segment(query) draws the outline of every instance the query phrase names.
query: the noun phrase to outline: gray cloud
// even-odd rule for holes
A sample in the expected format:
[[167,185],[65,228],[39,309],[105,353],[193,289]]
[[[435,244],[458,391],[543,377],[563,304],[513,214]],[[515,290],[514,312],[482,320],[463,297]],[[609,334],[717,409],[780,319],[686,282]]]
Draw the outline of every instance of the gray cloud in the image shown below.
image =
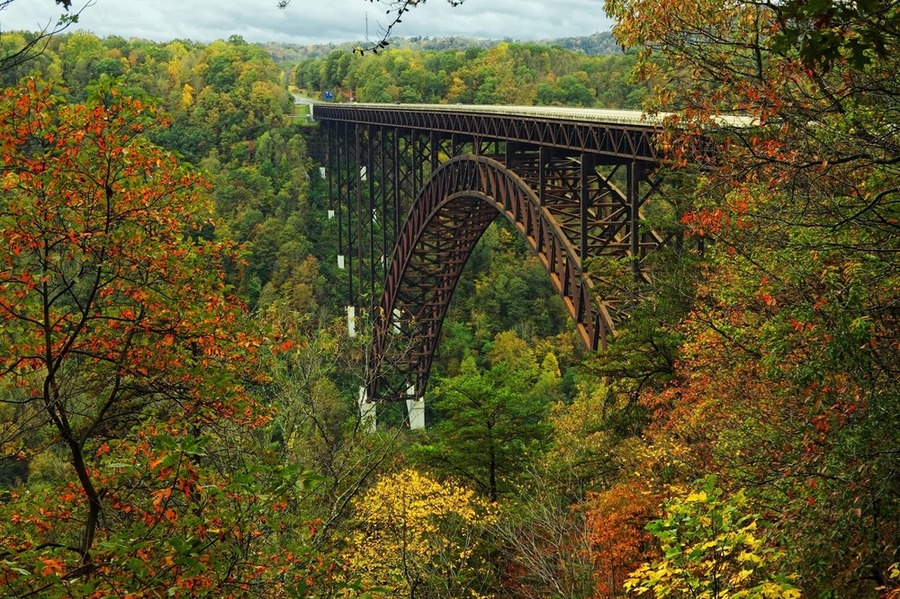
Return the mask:
[[[239,35],[252,42],[277,41],[305,44],[328,42],[358,41],[365,37],[367,17],[369,37],[376,40],[387,23],[384,5],[363,0],[293,0],[286,10],[277,9],[277,0],[219,0],[215,2],[196,0],[95,0],[95,4],[83,11],[78,27],[102,36],[139,37],[163,41],[179,38],[207,41]],[[410,12],[394,32],[402,36],[464,36],[500,39],[506,38],[528,40],[585,35],[608,29],[612,23],[603,13],[601,0],[467,0],[464,5],[454,8],[443,0],[431,0]],[[50,0],[17,0],[0,13],[0,31],[23,29],[33,30],[55,20],[61,10]]]

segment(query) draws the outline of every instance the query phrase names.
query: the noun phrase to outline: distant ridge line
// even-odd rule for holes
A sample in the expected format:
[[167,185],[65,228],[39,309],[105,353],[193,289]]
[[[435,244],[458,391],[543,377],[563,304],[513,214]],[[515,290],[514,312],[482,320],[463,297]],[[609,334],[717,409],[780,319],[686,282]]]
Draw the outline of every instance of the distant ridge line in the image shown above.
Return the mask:
[[[444,37],[426,37],[391,38],[389,49],[410,49],[421,51],[465,50],[472,48],[487,50],[502,43],[559,47],[570,50],[583,52],[588,55],[613,55],[623,53],[610,32],[599,32],[591,35],[561,38],[552,38],[535,41],[506,39],[481,39],[458,36]],[[364,40],[353,42],[314,44],[299,44],[279,42],[267,42],[258,44],[269,52],[273,59],[278,63],[296,63],[304,60],[324,57],[336,50],[349,51],[366,45]]]

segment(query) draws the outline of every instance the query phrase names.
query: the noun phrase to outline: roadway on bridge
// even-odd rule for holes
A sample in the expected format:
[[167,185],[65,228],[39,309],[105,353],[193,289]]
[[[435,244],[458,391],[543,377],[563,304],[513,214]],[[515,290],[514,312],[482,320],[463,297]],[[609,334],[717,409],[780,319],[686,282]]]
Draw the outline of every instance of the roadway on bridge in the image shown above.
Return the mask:
[[[519,116],[579,122],[614,124],[636,127],[658,128],[662,126],[666,117],[673,113],[663,113],[651,114],[636,110],[622,110],[545,106],[489,105],[447,104],[354,103],[340,105],[340,106],[411,112],[439,112]],[[749,117],[738,115],[718,115],[711,119],[721,127],[746,127],[758,124],[756,120]],[[316,105],[334,106],[334,103],[312,102],[311,107],[314,119]]]

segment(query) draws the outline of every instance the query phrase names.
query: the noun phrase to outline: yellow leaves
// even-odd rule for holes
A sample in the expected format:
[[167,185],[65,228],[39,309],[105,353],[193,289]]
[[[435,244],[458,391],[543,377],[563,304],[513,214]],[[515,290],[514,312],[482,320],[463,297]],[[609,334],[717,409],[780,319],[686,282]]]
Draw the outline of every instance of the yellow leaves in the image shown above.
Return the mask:
[[741,552],[738,556],[738,561],[752,563],[757,565],[762,563],[762,558],[754,553],[749,552]]
[[748,569],[741,569],[738,573],[731,577],[729,581],[732,585],[736,585],[740,583],[751,576],[754,570]]
[[[14,171],[4,171],[2,179],[1,178],[3,191],[8,191],[19,184],[20,178]],[[11,156],[4,154],[4,163],[9,164],[11,160]]]
[[665,518],[651,522],[646,529],[660,540],[662,554],[659,559],[632,572],[626,587],[638,593],[653,591],[655,597],[676,596],[753,598],[780,597],[794,588],[786,581],[791,578],[779,574],[783,554],[765,546],[762,540],[752,533],[758,528],[757,515],[745,513],[748,501],[741,490],[727,497],[715,484],[715,478],[705,479],[702,490],[689,492],[666,502]]
[[798,599],[802,596],[800,590],[795,588],[786,588],[782,585],[777,583],[766,582],[760,585],[759,591],[753,596],[763,599]]
[[444,483],[410,469],[382,479],[366,494],[366,500],[357,506],[362,520],[375,524],[386,523],[399,517],[408,521],[417,521],[424,530],[435,529],[435,520],[445,516],[456,516],[461,518],[467,523],[472,524],[479,520],[486,524],[497,518],[490,513],[490,509],[487,503],[477,498],[472,490],[464,488],[452,482]]
[[498,516],[488,502],[476,496],[474,492],[451,481],[440,481],[415,470],[408,469],[382,478],[354,504],[354,514],[359,523],[359,531],[351,540],[345,558],[353,571],[365,571],[364,581],[365,585],[382,586],[391,589],[394,595],[407,595],[413,586],[428,585],[451,574],[461,590],[484,566],[475,559],[481,548],[481,539],[486,528],[497,521]]
[[686,501],[691,502],[707,502],[707,495],[705,491],[701,491],[699,492],[692,492],[686,497]]

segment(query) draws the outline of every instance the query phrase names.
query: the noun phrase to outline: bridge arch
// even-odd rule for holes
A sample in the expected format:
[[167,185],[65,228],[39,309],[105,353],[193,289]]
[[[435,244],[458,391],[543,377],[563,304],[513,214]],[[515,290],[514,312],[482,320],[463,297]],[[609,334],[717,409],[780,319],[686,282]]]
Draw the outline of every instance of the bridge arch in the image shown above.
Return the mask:
[[585,344],[594,349],[605,344],[613,322],[605,304],[594,297],[591,281],[582,270],[582,262],[578,252],[550,211],[542,205],[539,195],[522,178],[501,162],[491,157],[468,154],[454,157],[438,166],[419,192],[398,237],[380,300],[373,313],[374,333],[369,355],[366,395],[370,401],[420,398],[424,393],[445,314],[464,267],[476,244],[498,213],[514,225],[548,272],[552,285],[560,295]]

